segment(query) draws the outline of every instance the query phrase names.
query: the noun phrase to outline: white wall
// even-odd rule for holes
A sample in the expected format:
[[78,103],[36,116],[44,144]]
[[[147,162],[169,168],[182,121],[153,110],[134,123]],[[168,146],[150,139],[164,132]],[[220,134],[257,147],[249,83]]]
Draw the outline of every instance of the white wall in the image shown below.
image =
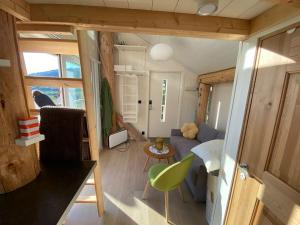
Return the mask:
[[233,82],[228,82],[226,83],[222,83],[214,85],[211,97],[210,108],[208,115],[208,125],[215,128],[216,129],[221,131],[225,131],[227,122],[231,98],[233,85]]
[[[118,41],[125,41],[129,45],[141,45],[148,46],[146,53],[142,52],[126,51],[115,51],[115,62],[122,65],[124,64],[133,65],[137,68],[134,69],[140,69],[149,70],[151,75],[151,71],[168,72],[166,71],[179,72],[182,74],[181,99],[175,107],[180,107],[180,115],[179,122],[179,126],[174,125],[174,128],[179,128],[183,123],[195,121],[196,110],[197,104],[197,75],[189,70],[179,63],[172,59],[167,61],[160,62],[152,60],[149,55],[150,45],[138,36],[134,34],[123,33],[119,33],[117,37]],[[139,99],[142,100],[142,104],[139,107],[139,114],[138,123],[132,124],[140,131],[145,131],[147,137],[148,123],[148,111],[149,89],[149,79],[146,75],[142,77],[139,77]],[[186,89],[192,89],[196,91],[183,91]],[[117,86],[118,84],[118,77],[117,79]],[[120,111],[120,104],[118,108]],[[180,106],[180,102],[183,104]]]
[[241,44],[239,52],[235,79],[233,87],[233,96],[232,96],[230,109],[223,152],[221,162],[221,166],[220,175],[218,181],[218,188],[219,192],[217,196],[213,211],[212,225],[220,225],[224,223],[224,220],[232,183],[236,164],[236,160],[240,139],[244,117],[246,107],[249,88],[255,60],[256,47],[258,38],[283,28],[289,25],[300,21],[300,16],[289,21],[282,23],[263,32],[256,34]]

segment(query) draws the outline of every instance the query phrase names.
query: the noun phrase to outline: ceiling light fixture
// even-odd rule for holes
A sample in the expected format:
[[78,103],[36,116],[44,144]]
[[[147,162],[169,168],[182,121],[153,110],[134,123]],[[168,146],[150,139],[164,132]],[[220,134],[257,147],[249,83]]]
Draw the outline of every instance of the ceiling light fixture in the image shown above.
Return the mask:
[[199,3],[199,7],[197,11],[197,14],[203,16],[211,15],[212,14],[218,10],[218,0],[200,0]]
[[164,43],[158,43],[160,44],[156,44],[151,48],[150,53],[150,55],[153,60],[159,61],[163,61],[167,60],[171,57],[173,53],[173,49],[168,45]]

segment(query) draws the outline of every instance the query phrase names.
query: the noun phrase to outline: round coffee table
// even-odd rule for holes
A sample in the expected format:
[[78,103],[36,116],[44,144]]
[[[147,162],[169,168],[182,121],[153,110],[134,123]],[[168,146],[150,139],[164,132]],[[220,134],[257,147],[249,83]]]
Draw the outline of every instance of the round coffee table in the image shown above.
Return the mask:
[[150,151],[149,148],[149,147],[154,145],[154,143],[147,143],[144,147],[144,152],[146,153],[147,157],[144,167],[144,171],[146,171],[148,163],[151,157],[152,158],[158,159],[159,163],[161,159],[162,160],[166,159],[169,164],[170,162],[170,158],[171,158],[175,155],[175,151],[173,146],[170,144],[166,144],[169,149],[169,152],[165,154],[156,154]]

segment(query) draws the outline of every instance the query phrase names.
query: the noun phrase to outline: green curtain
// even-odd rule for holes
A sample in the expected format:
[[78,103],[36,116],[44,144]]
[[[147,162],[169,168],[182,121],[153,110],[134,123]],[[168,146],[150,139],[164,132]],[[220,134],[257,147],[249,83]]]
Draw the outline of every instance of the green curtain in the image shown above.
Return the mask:
[[105,139],[107,138],[112,127],[112,120],[113,106],[111,93],[109,84],[107,79],[105,77],[102,81],[101,86],[101,114],[102,126],[103,138]]

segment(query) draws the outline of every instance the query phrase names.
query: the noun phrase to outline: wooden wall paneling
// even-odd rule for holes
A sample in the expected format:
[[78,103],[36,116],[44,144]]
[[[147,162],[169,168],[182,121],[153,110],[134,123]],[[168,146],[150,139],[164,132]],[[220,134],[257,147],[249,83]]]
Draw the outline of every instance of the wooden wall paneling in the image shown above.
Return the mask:
[[0,10],[0,43],[2,44],[0,50],[0,58],[9,59],[11,63],[11,67],[0,67],[0,125],[1,123],[0,135],[0,193],[12,191],[34,180],[39,173],[40,170],[35,147],[34,145],[26,147],[22,147],[15,145],[15,140],[19,134],[19,129],[17,123],[17,118],[21,117],[25,117],[30,114],[26,105],[24,86],[22,82],[22,76],[20,67],[20,63],[18,55],[18,50],[15,27],[15,19],[10,15],[5,12]]
[[19,45],[20,51],[25,52],[39,52],[43,53],[60,54],[73,55],[77,55],[79,54],[77,41],[70,40],[52,39],[45,39],[27,38],[23,38],[19,40]]
[[230,82],[234,80],[235,72],[235,68],[231,68],[223,70],[222,70],[205,74],[202,74],[198,76],[198,81],[201,83],[207,84],[211,85],[219,83]]
[[196,120],[198,124],[204,122],[205,122],[206,118],[207,107],[209,96],[210,88],[211,86],[206,84],[200,83],[199,86],[199,90],[198,105],[197,114],[197,118]]
[[98,212],[101,217],[104,213],[103,194],[102,187],[102,183],[101,179],[102,179],[100,163],[99,158],[99,148],[96,133],[96,115],[94,109],[93,88],[91,82],[91,75],[90,58],[89,47],[87,43],[88,36],[86,31],[77,31],[80,56],[81,69],[83,82],[83,87],[85,99],[87,117],[87,121],[89,136],[89,142],[91,154],[91,159],[97,161],[96,167],[94,171],[95,189],[96,191]]
[[45,34],[49,34],[68,35],[74,35],[74,27],[67,25],[61,25],[43,24],[23,24],[17,23],[16,28],[17,26],[17,32],[20,33],[26,33]]
[[25,21],[29,21],[30,19],[30,5],[24,0],[1,0],[0,3],[0,9],[3,10],[19,19]]
[[191,14],[151,11],[144,10],[124,9],[89,6],[67,5],[59,4],[31,4],[31,17],[32,23],[66,24],[78,27],[80,29],[92,29],[100,31],[119,32],[127,32],[144,33],[166,35],[189,36],[233,40],[242,40],[246,38],[249,33],[250,25],[250,21],[246,20],[230,18],[211,16],[203,17]]
[[100,47],[100,51],[101,67],[102,77],[107,79],[110,87],[112,97],[113,105],[114,111],[113,109],[112,122],[112,132],[114,132],[117,130],[116,123],[116,111],[115,113],[116,105],[116,91],[114,66],[113,55],[113,47],[114,49],[113,40],[113,33],[109,32],[100,32],[99,39]]

